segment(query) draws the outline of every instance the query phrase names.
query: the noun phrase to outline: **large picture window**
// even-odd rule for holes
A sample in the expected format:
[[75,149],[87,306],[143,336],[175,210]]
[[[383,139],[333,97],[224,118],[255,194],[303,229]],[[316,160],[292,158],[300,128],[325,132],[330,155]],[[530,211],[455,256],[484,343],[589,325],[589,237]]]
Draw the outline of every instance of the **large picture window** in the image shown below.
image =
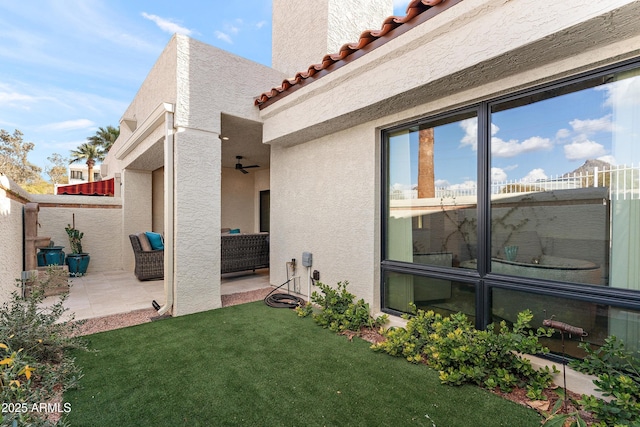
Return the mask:
[[[383,308],[391,312],[407,312],[412,302],[421,308],[443,311],[465,311],[482,326],[494,320],[514,321],[518,310],[530,308],[537,324],[550,317],[587,329],[595,345],[611,334],[631,338],[630,347],[635,348],[640,340],[640,223],[640,68],[637,64],[613,68],[475,105],[467,111],[431,118],[384,132],[383,187]],[[575,308],[570,316],[567,304]]]
[[[447,267],[459,266],[460,262],[475,258],[476,249],[477,201],[477,156],[474,150],[459,143],[466,137],[469,128],[477,128],[476,112],[472,111],[418,125],[390,133],[388,137],[388,192],[389,206],[386,238],[387,258],[391,260],[430,266]],[[401,275],[388,276],[387,300],[389,308],[407,312],[411,301],[422,307],[428,307],[434,301],[443,301],[451,298],[452,286],[449,281]]]

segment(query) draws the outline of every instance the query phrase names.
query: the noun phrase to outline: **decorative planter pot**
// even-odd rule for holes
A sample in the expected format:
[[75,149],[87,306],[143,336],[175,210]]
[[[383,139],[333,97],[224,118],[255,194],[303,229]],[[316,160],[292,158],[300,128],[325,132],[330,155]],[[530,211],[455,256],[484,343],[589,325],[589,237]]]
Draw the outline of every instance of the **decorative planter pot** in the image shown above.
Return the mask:
[[90,259],[90,255],[87,253],[82,253],[78,254],[71,254],[67,255],[66,262],[69,268],[69,276],[74,277],[80,277],[86,274]]
[[50,247],[40,247],[37,256],[37,266],[42,267],[52,265],[65,265],[65,254],[62,250],[65,246],[52,246]]

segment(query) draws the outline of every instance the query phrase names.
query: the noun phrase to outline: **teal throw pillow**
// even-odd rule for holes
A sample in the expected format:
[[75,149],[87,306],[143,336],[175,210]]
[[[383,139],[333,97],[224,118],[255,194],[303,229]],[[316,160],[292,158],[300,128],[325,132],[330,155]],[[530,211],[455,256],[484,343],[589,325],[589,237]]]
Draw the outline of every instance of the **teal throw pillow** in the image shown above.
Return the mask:
[[231,229],[229,232],[229,234],[240,234],[240,229]]
[[146,235],[150,243],[153,250],[164,250],[164,245],[162,235],[158,233],[150,232],[145,232]]

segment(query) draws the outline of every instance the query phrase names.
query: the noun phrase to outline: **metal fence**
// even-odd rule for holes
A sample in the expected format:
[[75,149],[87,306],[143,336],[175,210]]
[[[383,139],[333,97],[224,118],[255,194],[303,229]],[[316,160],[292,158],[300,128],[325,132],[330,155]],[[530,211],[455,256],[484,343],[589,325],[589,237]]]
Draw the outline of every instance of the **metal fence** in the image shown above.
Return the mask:
[[[610,200],[640,199],[640,167],[631,165],[612,166],[601,170],[597,167],[592,171],[573,174],[567,174],[533,181],[529,180],[511,180],[491,183],[491,194],[563,190],[596,187],[608,187]],[[435,189],[435,198],[443,198],[469,196],[477,196],[477,187],[466,186],[462,188],[450,187],[440,187]],[[392,189],[390,196],[391,200],[409,200],[418,198],[418,192],[416,188],[408,190],[404,189]]]

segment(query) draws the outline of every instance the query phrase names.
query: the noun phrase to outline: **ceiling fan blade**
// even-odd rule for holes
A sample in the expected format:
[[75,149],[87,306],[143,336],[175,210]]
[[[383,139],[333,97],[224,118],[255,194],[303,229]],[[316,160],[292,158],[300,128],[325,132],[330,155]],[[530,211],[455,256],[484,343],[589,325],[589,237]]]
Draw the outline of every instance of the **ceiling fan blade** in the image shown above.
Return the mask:
[[243,166],[242,168],[244,169],[248,168],[252,168],[261,167],[258,165],[251,165],[247,166]]
[[245,168],[240,168],[239,170],[244,174],[248,174],[249,172],[245,170],[243,169]]

